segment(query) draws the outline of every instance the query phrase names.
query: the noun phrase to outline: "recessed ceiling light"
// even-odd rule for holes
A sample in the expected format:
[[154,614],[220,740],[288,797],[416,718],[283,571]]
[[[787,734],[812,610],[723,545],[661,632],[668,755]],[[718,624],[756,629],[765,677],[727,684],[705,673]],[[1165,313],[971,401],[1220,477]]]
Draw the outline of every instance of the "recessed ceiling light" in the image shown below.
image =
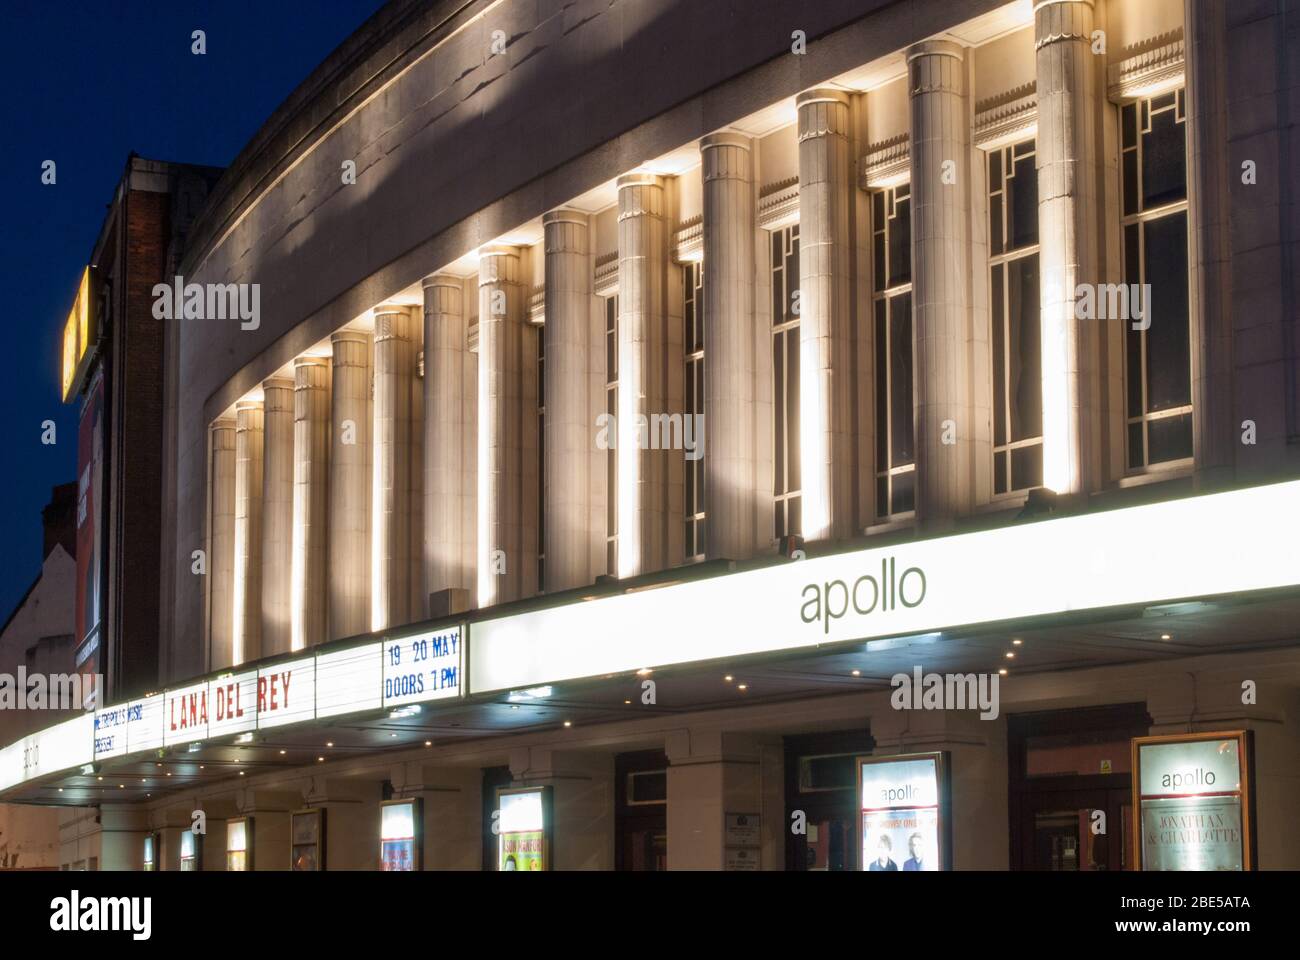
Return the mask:
[[731,675],[726,675],[724,678],[725,682],[729,683],[733,681],[733,676]]
[[625,705],[629,705],[633,702],[629,699],[625,699],[624,702]]
[[1162,634],[1161,636],[1161,640],[1167,641],[1171,639],[1171,635],[1169,634]]
[[240,771],[239,774],[240,776],[244,776],[245,775],[245,771]]
[[858,669],[851,670],[852,676],[857,677],[861,676],[861,671]]
[[1000,668],[998,672],[1000,675],[1004,675],[1004,676],[1008,674],[1008,672],[1006,668]]
[[323,762],[325,758],[323,756],[319,756],[321,757],[318,757],[318,762]]
[[390,736],[390,738],[397,738],[398,735],[395,733],[391,733]]
[[747,684],[742,683],[738,685],[738,689],[744,691],[742,690],[747,690]]
[[328,748],[332,748],[334,747],[334,743],[332,742],[327,742],[327,746]]
[[1017,646],[1022,645],[1023,641],[1021,638],[1012,638],[1012,644]]
[[425,741],[425,746],[427,747],[431,747],[432,745],[432,741]]
[[1012,659],[1015,657],[1015,653],[1011,651],[1007,651],[1005,655],[1006,659]]
[[279,751],[280,755],[286,755],[287,751],[282,749],[282,750]]
[[564,720],[564,725],[567,729],[568,728],[572,727],[572,722],[567,720],[565,722]]

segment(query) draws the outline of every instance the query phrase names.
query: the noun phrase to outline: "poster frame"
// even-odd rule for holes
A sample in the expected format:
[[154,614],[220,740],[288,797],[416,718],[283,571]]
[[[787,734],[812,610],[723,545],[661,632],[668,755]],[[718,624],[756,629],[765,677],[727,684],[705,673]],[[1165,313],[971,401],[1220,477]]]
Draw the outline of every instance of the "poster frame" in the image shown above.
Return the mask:
[[1243,872],[1251,872],[1257,869],[1256,842],[1254,823],[1255,803],[1253,741],[1252,731],[1246,729],[1169,734],[1132,738],[1131,743],[1132,796],[1131,807],[1131,870],[1146,873],[1142,856],[1143,848],[1141,747],[1159,744],[1193,743],[1220,740],[1236,740],[1241,774],[1242,848]]
[[[496,809],[500,812],[502,796],[531,793],[540,793],[542,802],[543,835],[542,868],[541,872],[549,872],[553,870],[552,858],[553,840],[553,787],[549,785],[538,786],[498,787],[496,797]],[[501,873],[501,834],[498,834],[494,864],[494,870]]]
[[880,756],[859,756],[855,758],[855,784],[854,789],[856,801],[854,831],[855,856],[854,863],[858,872],[865,872],[867,866],[864,862],[862,828],[863,800],[863,771],[867,765],[932,759],[935,763],[939,812],[937,836],[939,873],[952,870],[951,859],[951,802],[949,768],[950,760],[947,750]]
[[412,872],[422,872],[424,868],[423,854],[424,850],[423,807],[422,797],[411,797],[407,798],[396,798],[381,802],[380,806],[379,867],[383,873],[383,846],[385,842],[383,835],[383,809],[392,806],[408,805],[412,807],[413,840],[412,863]]

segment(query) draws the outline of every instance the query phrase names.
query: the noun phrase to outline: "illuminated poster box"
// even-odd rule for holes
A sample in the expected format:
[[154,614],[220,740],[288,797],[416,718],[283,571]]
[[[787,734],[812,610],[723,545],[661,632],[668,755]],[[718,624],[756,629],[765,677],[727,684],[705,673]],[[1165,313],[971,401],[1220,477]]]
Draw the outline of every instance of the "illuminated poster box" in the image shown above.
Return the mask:
[[527,871],[534,872],[550,870],[552,787],[502,789],[498,791],[498,857],[497,870],[502,871]]
[[291,816],[291,872],[316,872],[325,870],[325,810],[321,808],[310,808],[294,812]]
[[1239,871],[1254,869],[1251,743],[1249,730],[1137,738],[1133,739],[1134,807],[1139,823],[1133,839],[1137,847],[1133,861],[1140,870]]
[[383,872],[410,872],[422,870],[422,804],[419,798],[387,801],[381,805],[381,848],[380,852],[381,868]]
[[229,820],[227,824],[227,870],[234,872],[245,872],[253,870],[253,853],[252,848],[253,822],[252,817]]
[[192,830],[184,828],[180,835],[180,870],[184,872],[198,872],[201,868],[201,846]]
[[950,869],[947,764],[947,754],[939,752],[879,758],[861,757],[857,759],[860,820],[859,869],[869,872],[930,872]]

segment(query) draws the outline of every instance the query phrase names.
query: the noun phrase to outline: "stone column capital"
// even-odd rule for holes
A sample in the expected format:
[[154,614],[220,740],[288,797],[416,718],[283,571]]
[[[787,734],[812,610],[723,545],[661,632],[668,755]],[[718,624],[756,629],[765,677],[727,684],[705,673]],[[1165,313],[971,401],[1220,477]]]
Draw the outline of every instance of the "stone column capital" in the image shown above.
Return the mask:
[[331,336],[331,343],[335,344],[347,342],[360,343],[367,343],[371,338],[371,334],[363,330],[351,328],[346,328],[334,332]]
[[752,138],[733,131],[720,131],[703,137],[700,142],[700,148],[701,152],[719,147],[729,146],[748,150],[752,150]]
[[572,208],[559,208],[546,212],[543,216],[543,224],[544,228],[551,225],[568,222],[578,224],[585,227],[589,225],[590,219],[589,215],[579,210]]
[[848,93],[834,88],[820,87],[803,91],[796,96],[796,108],[801,110],[806,106],[821,102],[832,102],[847,105],[849,101]]
[[831,136],[847,137],[849,133],[849,99],[843,92],[829,88],[816,88],[799,94],[796,99],[797,113],[797,137],[799,142],[820,137]]
[[1065,41],[1090,43],[1093,23],[1093,0],[1036,0],[1034,7],[1034,33],[1036,50],[1051,44]]
[[454,275],[445,273],[436,273],[423,278],[421,282],[422,289],[426,290],[437,287],[450,287],[459,290],[463,290],[463,279]]

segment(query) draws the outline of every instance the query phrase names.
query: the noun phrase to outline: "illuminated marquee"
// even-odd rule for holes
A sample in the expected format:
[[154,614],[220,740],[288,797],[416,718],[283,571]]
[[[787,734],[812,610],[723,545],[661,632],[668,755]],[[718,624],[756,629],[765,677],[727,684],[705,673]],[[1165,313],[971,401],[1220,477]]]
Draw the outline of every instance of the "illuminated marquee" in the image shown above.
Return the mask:
[[476,695],[664,666],[856,641],[918,635],[971,626],[1115,607],[1159,603],[1300,585],[1300,482],[1295,481],[1122,509],[1012,525],[997,529],[783,563],[751,571],[661,587],[475,622],[469,654],[470,693]]

